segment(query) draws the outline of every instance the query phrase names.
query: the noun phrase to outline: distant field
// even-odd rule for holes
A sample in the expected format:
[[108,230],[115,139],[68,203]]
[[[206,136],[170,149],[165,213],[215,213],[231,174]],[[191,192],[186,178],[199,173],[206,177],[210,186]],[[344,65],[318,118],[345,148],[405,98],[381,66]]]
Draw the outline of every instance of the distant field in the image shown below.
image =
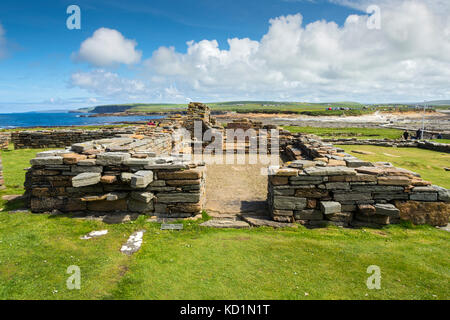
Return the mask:
[[401,138],[403,131],[395,129],[364,128],[326,128],[306,127],[288,126],[284,126],[283,128],[293,133],[302,132],[300,133],[314,134],[324,138],[355,138],[363,140],[366,139],[397,139]]
[[[254,101],[237,101],[235,102],[206,103],[212,110],[219,111],[228,111],[240,113],[287,113],[302,114],[314,116],[327,115],[358,115],[373,112],[373,110],[364,109],[362,104],[351,102],[324,103],[318,104],[310,103],[288,102]],[[111,110],[107,112],[114,112],[114,109],[121,110],[125,107],[130,107],[124,112],[160,112],[181,111],[187,109],[187,104],[132,104],[130,105],[120,105],[100,106],[98,110],[104,112],[109,109]],[[325,110],[329,107],[336,107],[351,108],[351,110]]]

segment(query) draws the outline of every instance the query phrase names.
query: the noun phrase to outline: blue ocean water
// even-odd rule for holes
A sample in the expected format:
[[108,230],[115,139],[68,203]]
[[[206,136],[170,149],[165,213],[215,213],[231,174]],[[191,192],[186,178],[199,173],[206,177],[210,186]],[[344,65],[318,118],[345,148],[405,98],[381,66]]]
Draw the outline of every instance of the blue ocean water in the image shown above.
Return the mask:
[[12,113],[10,114],[0,114],[0,128],[32,127],[61,126],[99,125],[112,124],[119,122],[138,121],[145,121],[151,119],[159,119],[165,116],[118,116],[96,117],[80,117],[80,115],[88,115],[85,113],[82,114],[78,113]]

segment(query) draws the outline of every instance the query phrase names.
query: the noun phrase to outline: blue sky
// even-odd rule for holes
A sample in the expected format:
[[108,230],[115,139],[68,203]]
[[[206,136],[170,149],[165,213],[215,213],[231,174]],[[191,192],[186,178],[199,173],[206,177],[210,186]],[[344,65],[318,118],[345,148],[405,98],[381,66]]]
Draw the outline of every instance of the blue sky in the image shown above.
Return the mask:
[[[421,97],[441,99],[448,96],[439,79],[446,76],[440,69],[449,62],[445,57],[434,56],[415,47],[412,35],[415,27],[408,21],[394,25],[390,23],[376,33],[364,27],[368,16],[365,1],[323,0],[254,0],[238,1],[228,0],[86,1],[23,1],[1,0],[0,5],[0,112],[7,112],[75,108],[107,103],[142,102],[185,102],[191,100],[212,101],[242,99],[265,99],[307,101],[356,100],[364,102],[377,101],[413,101]],[[439,19],[439,10],[419,2],[405,5],[401,12],[378,1],[383,13],[392,18],[412,12],[422,12],[424,8]],[[67,30],[66,25],[66,8],[73,3],[81,8],[81,30]],[[411,31],[409,38],[392,41],[389,31]],[[422,35],[433,48],[438,40],[428,36],[440,26],[433,26]],[[433,89],[422,80],[412,84],[425,70],[433,83]],[[367,39],[378,44],[373,51],[358,53],[361,48],[367,47]],[[398,87],[396,92],[382,88],[385,82]],[[349,27],[348,17],[354,15],[361,19]],[[400,77],[391,75],[396,69],[410,72]],[[379,61],[378,49],[387,54],[386,61]],[[232,50],[227,39],[238,39]],[[353,61],[347,57],[358,51]],[[353,50],[346,53],[346,49],[353,46]],[[401,48],[406,45],[409,53]],[[383,64],[390,67],[383,71]],[[444,54],[449,47],[443,46]]]

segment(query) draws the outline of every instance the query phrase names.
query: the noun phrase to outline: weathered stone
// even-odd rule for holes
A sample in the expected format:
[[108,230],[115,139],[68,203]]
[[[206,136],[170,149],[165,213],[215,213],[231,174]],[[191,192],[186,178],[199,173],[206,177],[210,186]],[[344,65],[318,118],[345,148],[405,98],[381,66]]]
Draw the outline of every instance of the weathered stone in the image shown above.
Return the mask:
[[438,197],[439,201],[448,202],[450,202],[450,190],[447,189],[439,186],[433,185],[433,189],[438,192]]
[[134,188],[146,188],[153,180],[153,171],[146,170],[142,170],[135,173],[131,178],[130,185]]
[[130,183],[133,176],[133,173],[126,172],[122,172],[121,175],[121,181],[122,181],[126,183]]
[[299,169],[311,167],[315,166],[315,162],[314,161],[306,160],[296,160],[289,163],[288,166],[292,168],[299,168]]
[[358,212],[355,215],[355,219],[356,219],[362,222],[377,224],[382,225],[388,225],[390,222],[390,217],[385,215],[381,215],[375,214],[376,215],[367,216]]
[[365,204],[361,204],[357,206],[358,208],[358,212],[366,216],[371,216],[376,214],[376,209],[373,205]]
[[278,228],[292,227],[296,227],[296,225],[292,223],[288,223],[272,221],[268,217],[262,216],[256,216],[248,215],[250,216],[243,215],[242,218],[244,221],[250,224],[250,226],[257,227],[265,226],[269,227]]
[[123,163],[124,165],[129,166],[144,166],[149,165],[153,162],[152,161],[151,159],[133,158],[129,158],[123,161]]
[[286,196],[293,196],[295,192],[295,189],[291,188],[287,188],[289,189],[273,189],[273,195]]
[[141,231],[134,232],[129,238],[126,243],[122,246],[120,251],[126,255],[130,255],[138,251],[142,245],[143,241],[143,235],[146,231],[145,230],[141,230]]
[[378,177],[378,184],[381,185],[401,186],[407,186],[411,184],[411,179],[405,176],[381,176],[383,177]]
[[57,164],[55,165],[63,164],[63,157],[59,156],[51,156],[47,157],[43,157],[35,158],[30,160],[31,165],[37,165],[35,166],[42,165],[48,165],[53,164],[51,165]]
[[346,182],[331,182],[329,183],[325,183],[326,189],[331,190],[350,190],[350,184]]
[[353,169],[345,167],[337,166],[335,167],[317,167],[305,168],[304,170],[308,175],[315,176],[331,176],[350,175],[356,175],[356,171]]
[[373,193],[373,199],[378,200],[385,200],[389,201],[394,200],[405,200],[409,199],[409,195],[407,193],[395,192],[388,192],[384,193]]
[[272,211],[273,215],[280,216],[292,216],[294,215],[294,211],[292,210],[274,210]]
[[102,176],[100,180],[101,183],[110,184],[115,183],[117,181],[117,177],[116,176],[106,175],[104,176]]
[[132,192],[131,194],[131,198],[135,200],[140,201],[146,203],[148,203],[155,197],[153,193],[149,192]]
[[76,173],[102,173],[103,171],[103,167],[101,166],[83,166],[73,165],[72,168],[71,172]]
[[320,207],[323,214],[327,215],[336,213],[341,212],[341,205],[339,202],[327,201],[320,201]]
[[306,188],[308,189],[297,189],[295,193],[296,198],[297,197],[304,198],[325,198],[329,196],[329,192],[328,191],[314,188],[315,189]]
[[77,164],[80,160],[84,160],[87,159],[87,156],[74,153],[67,153],[69,154],[64,154],[62,155],[64,164]]
[[429,202],[407,201],[406,202],[400,201],[396,201],[395,205],[400,211],[400,216],[402,220],[412,221],[411,222],[417,225],[425,224],[429,224],[435,226],[444,226],[448,224],[450,216],[450,203],[438,202]]
[[364,167],[368,167],[373,166],[371,162],[365,161],[355,158],[353,159],[346,159],[345,161],[347,166],[351,168]]
[[353,213],[349,212],[337,212],[326,216],[327,219],[334,222],[342,222],[347,224],[347,223],[351,222],[353,217]]
[[72,186],[76,188],[86,186],[94,185],[100,182],[101,177],[100,173],[82,173],[72,178]]
[[158,204],[159,203],[181,203],[185,202],[190,203],[195,203],[200,201],[200,194],[198,193],[160,193],[156,195]]
[[179,186],[196,185],[200,185],[201,181],[199,180],[166,180],[166,184],[169,186]]
[[394,205],[390,204],[375,204],[374,206],[376,210],[376,214],[380,215],[384,215],[389,216],[394,218],[398,218],[399,216],[399,209],[397,209]]
[[289,182],[289,178],[287,177],[269,176],[270,182],[272,184],[276,186],[279,185],[287,185]]
[[113,152],[106,152],[97,155],[97,164],[100,165],[105,166],[114,165],[118,165],[122,164],[122,162],[130,158],[131,157],[129,153]]
[[87,159],[83,160],[79,160],[77,163],[78,166],[96,166],[96,159]]
[[146,213],[150,213],[154,211],[154,208],[153,203],[150,198],[149,202],[142,201],[142,199],[136,200],[134,196],[133,198],[128,200],[128,210],[132,212]]
[[338,191],[334,192],[334,199],[337,201],[348,201],[365,200],[369,200],[373,199],[371,193],[363,192],[336,192]]
[[377,182],[377,177],[372,175],[362,174],[356,174],[358,175],[348,176],[333,176],[329,177],[329,181],[332,182]]
[[294,214],[296,220],[323,220],[323,215],[321,211],[320,210],[312,209],[308,209],[310,210],[305,210],[295,211]]
[[317,204],[317,200],[315,199],[307,199],[307,208],[316,208]]
[[410,200],[421,201],[430,201],[430,202],[439,200],[438,199],[438,194],[435,192],[429,193],[431,192],[415,192],[410,194]]
[[201,205],[196,203],[184,203],[186,204],[181,204],[171,205],[170,208],[170,212],[175,213],[181,212],[196,213],[200,213],[202,210]]
[[304,198],[293,197],[281,196],[274,196],[273,203],[274,208],[280,210],[300,210],[305,208],[306,206],[306,199]]

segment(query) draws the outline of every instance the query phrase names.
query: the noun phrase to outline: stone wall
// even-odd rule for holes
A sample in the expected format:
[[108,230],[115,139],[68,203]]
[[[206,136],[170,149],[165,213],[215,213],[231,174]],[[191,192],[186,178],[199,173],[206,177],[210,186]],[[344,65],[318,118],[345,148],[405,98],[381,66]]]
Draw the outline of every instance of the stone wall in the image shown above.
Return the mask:
[[206,169],[204,163],[194,163],[185,155],[160,156],[152,149],[155,144],[154,140],[171,140],[170,134],[165,134],[169,137],[145,137],[141,139],[124,138],[106,139],[75,144],[70,149],[41,152],[31,162],[32,167],[27,171],[25,186],[29,206],[32,212],[49,212],[56,210],[84,215],[126,212],[154,215],[164,218],[185,218],[195,216],[201,213],[204,200]]
[[3,168],[1,156],[0,154],[0,190],[4,189],[5,188],[4,184],[3,169]]
[[11,140],[14,144],[15,149],[32,148],[62,148],[67,147],[75,143],[78,143],[93,140],[109,138],[123,134],[131,134],[135,132],[135,127],[127,127],[125,128],[115,128],[92,130],[73,129],[55,130],[23,131],[12,132]]
[[426,149],[441,152],[450,153],[450,144],[434,142],[430,141],[401,140],[377,139],[367,139],[345,138],[340,138],[336,139],[323,139],[324,142],[330,142],[336,145],[370,145],[388,147],[409,147]]
[[285,166],[280,168],[270,168],[268,200],[271,213],[274,221],[287,222],[296,221],[310,227],[325,226],[331,224],[341,226],[367,226],[376,227],[406,220],[418,224],[428,224],[437,226],[448,225],[450,213],[450,191],[422,180],[419,175],[404,169],[396,168],[388,163],[372,163],[360,160],[329,144],[322,142],[318,137],[305,135],[296,135],[288,149],[297,151],[284,155],[293,161],[286,162]]
[[9,132],[0,132],[0,150],[5,149],[7,149],[10,141],[11,139],[11,133]]

